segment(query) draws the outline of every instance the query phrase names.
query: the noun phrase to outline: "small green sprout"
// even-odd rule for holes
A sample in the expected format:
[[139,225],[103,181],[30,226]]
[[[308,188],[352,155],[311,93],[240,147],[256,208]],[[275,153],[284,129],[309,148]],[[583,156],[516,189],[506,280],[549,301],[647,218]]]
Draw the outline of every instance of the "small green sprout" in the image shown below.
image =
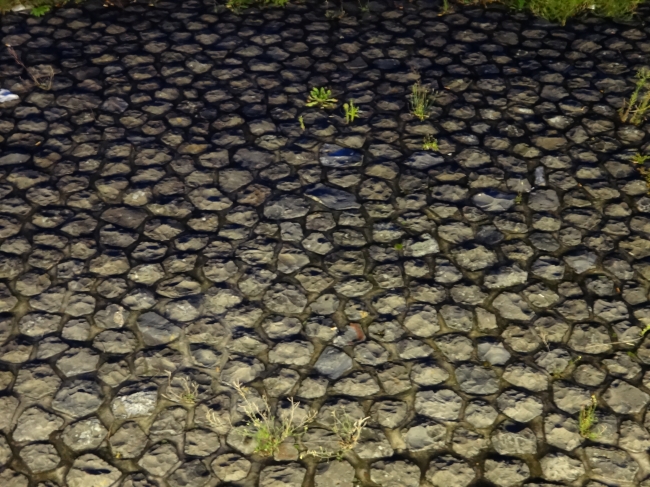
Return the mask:
[[434,151],[438,152],[439,150],[438,140],[432,136],[430,135],[426,135],[423,142],[422,147],[423,150],[427,150]]
[[314,87],[311,91],[307,100],[306,106],[310,107],[317,106],[322,109],[334,108],[336,103],[338,100],[332,97],[332,92],[330,89],[322,88],[318,88]]
[[343,107],[345,114],[346,123],[349,124],[353,122],[357,117],[359,113],[359,108],[355,105],[353,101],[348,102],[350,103],[344,103]]
[[51,10],[51,6],[49,5],[43,5],[32,8],[30,11],[30,15],[34,16],[35,17],[40,17],[50,12]]
[[298,121],[300,125],[300,128],[304,131],[305,129],[305,125],[304,118],[301,114],[298,118]]
[[647,324],[644,329],[640,332],[640,336],[643,337],[650,332],[650,324]]
[[635,164],[639,164],[639,165],[643,164],[648,160],[650,159],[650,155],[645,155],[638,152],[633,156],[632,157],[632,162]]

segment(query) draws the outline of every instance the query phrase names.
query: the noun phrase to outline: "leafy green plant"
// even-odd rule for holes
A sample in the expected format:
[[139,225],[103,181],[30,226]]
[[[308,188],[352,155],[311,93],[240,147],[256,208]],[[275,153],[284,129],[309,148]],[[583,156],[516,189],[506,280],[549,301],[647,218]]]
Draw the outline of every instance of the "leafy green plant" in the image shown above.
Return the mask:
[[326,459],[335,458],[340,461],[347,452],[352,450],[357,444],[364,428],[370,418],[366,417],[356,420],[351,417],[345,412],[340,413],[332,410],[333,423],[331,429],[336,436],[338,449],[334,450],[329,450],[321,447],[303,452],[299,457],[312,456],[317,458]]
[[401,243],[398,243],[394,244],[394,249],[398,251],[402,250],[403,248],[403,244]]
[[631,159],[634,164],[638,164],[641,165],[645,163],[646,161],[650,159],[650,155],[646,155],[642,154],[638,151],[636,154],[632,156],[632,159]]
[[619,111],[621,121],[625,123],[629,122],[633,124],[637,125],[644,121],[647,113],[650,108],[650,89],[647,82],[650,81],[650,69],[644,67],[638,70],[635,76],[636,79],[635,88],[631,95],[629,100],[625,101],[623,106]]
[[353,101],[348,102],[350,103],[343,103],[343,107],[345,114],[346,123],[350,124],[356,119],[359,113],[359,108],[355,105]]
[[34,16],[35,17],[40,17],[50,12],[52,7],[49,5],[42,5],[35,7],[30,10],[30,15]]
[[428,87],[423,86],[419,81],[412,86],[410,102],[411,108],[411,113],[417,117],[420,121],[424,121],[425,119],[429,118],[431,109],[435,96]]
[[301,114],[298,118],[298,120],[301,130],[305,131],[305,125],[304,118]]
[[332,90],[324,88],[320,88],[314,87],[311,91],[306,102],[306,106],[310,107],[317,106],[322,109],[334,108],[336,103],[338,100],[332,97]]
[[423,150],[438,151],[439,151],[439,147],[437,139],[430,135],[426,135],[423,142],[422,147]]
[[599,433],[593,430],[593,428],[597,422],[595,414],[597,403],[596,395],[591,395],[591,404],[588,406],[583,406],[580,411],[579,418],[579,432],[582,437],[593,440],[599,436]]

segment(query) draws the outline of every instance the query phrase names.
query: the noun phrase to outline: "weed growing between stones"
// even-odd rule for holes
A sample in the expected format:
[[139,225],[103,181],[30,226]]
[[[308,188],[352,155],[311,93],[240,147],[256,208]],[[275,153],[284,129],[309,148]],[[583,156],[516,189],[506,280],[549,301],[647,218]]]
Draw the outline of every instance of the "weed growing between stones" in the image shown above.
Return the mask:
[[649,158],[650,160],[650,155],[640,154],[642,153],[638,152],[633,156],[632,157],[632,162],[635,164],[644,164]]
[[559,380],[564,378],[572,372],[575,368],[582,358],[583,357],[579,355],[571,359],[563,370],[555,370],[551,375],[554,379]]
[[598,0],[594,2],[594,9],[596,14],[606,17],[626,20],[629,19],[636,10],[641,1],[642,0]]
[[52,7],[49,5],[41,5],[36,7],[35,7],[30,10],[30,15],[34,16],[35,17],[40,17],[46,14],[50,11]]
[[597,422],[595,412],[597,405],[597,400],[595,395],[591,395],[591,405],[582,407],[579,416],[579,431],[581,436],[587,439],[593,440],[599,437],[599,433],[593,430],[593,428]]
[[235,13],[239,13],[251,6],[251,0],[228,0],[226,4],[226,8],[227,8]]
[[[494,0],[495,3],[501,3],[517,11],[529,10],[534,15],[565,26],[568,19],[590,10],[599,16],[624,20],[628,20],[636,10],[642,0]],[[480,5],[484,7],[492,0],[461,0],[462,5]],[[447,0],[443,0],[440,15],[444,15],[452,11]]]
[[637,79],[634,90],[631,95],[629,100],[625,101],[619,112],[621,121],[625,123],[629,122],[633,124],[637,125],[644,121],[647,113],[650,108],[650,89],[647,82],[650,81],[650,69],[644,67],[638,70],[635,77]]
[[46,72],[44,75],[40,74],[29,68],[23,63],[20,57],[10,44],[6,44],[7,50],[17,64],[23,68],[28,74],[35,84],[37,86],[43,90],[47,91],[51,90],[54,73],[52,66],[47,66]]
[[290,407],[287,415],[281,419],[275,417],[271,410],[266,396],[262,396],[263,408],[258,407],[250,398],[247,389],[236,382],[232,386],[243,401],[243,409],[248,419],[242,431],[244,436],[253,439],[255,446],[254,452],[262,456],[269,457],[274,455],[285,440],[292,437],[296,440],[307,431],[307,425],[313,421],[316,413],[311,413],[297,421],[296,414],[300,403],[289,397]]
[[173,402],[190,405],[195,404],[198,396],[198,384],[191,380],[184,378],[180,378],[181,388],[181,392],[176,392],[172,390],[171,373],[168,372],[168,383],[167,390],[163,397]]
[[439,147],[437,139],[431,136],[432,135],[427,135],[424,139],[422,147],[423,150],[438,151],[439,151]]
[[632,161],[636,166],[638,172],[645,182],[648,190],[648,194],[650,194],[650,170],[645,167],[645,163],[650,157],[650,156],[645,155],[638,153],[632,157]]
[[355,105],[353,101],[348,102],[350,103],[344,103],[343,107],[345,114],[346,123],[349,124],[353,122],[358,116],[359,112],[359,108]]
[[565,25],[567,20],[583,11],[586,7],[586,0],[529,0],[528,7],[534,15],[544,18],[550,21],[559,23],[561,25]]
[[435,98],[435,93],[432,93],[428,87],[423,86],[419,81],[412,86],[410,102],[411,109],[411,113],[421,121],[423,121],[429,118],[432,105]]
[[304,118],[301,114],[298,118],[298,120],[301,130],[303,130],[303,132],[306,128],[305,125]]
[[370,418],[366,417],[355,420],[346,413],[338,413],[332,410],[333,424],[331,428],[337,438],[339,448],[335,451],[328,450],[322,447],[306,451],[301,454],[301,458],[308,456],[323,459],[330,459],[335,458],[340,461],[346,453],[354,449],[358,442],[364,428]]
[[338,100],[332,97],[332,91],[323,87],[319,88],[316,87],[312,89],[306,102],[306,107],[312,107],[316,106],[322,109],[329,109],[334,108],[336,103]]

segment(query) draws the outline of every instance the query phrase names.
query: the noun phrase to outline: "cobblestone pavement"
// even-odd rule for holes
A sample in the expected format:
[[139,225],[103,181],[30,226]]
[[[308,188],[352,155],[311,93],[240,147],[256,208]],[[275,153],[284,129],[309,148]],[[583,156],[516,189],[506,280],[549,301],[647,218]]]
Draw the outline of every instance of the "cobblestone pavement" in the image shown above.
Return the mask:
[[[561,28],[520,14],[472,9],[443,16],[425,6],[331,19],[316,4],[234,14],[194,2],[160,2],[156,6],[134,5],[122,11],[90,4],[31,19],[10,14],[0,20],[2,43],[12,45],[37,77],[54,71],[51,90],[37,89],[4,49],[0,59],[0,84],[21,97],[1,106],[0,121],[0,487],[200,487],[220,484],[268,487],[425,486],[442,487],[543,485],[649,485],[650,317],[650,200],[647,185],[630,159],[648,142],[647,126],[621,125],[616,110],[632,90],[634,72],[648,61],[650,31],[639,21],[615,24],[590,18]],[[255,453],[255,442],[244,434],[244,404],[230,386],[245,384],[254,403],[265,393],[281,418],[293,397],[300,402],[296,416],[318,412],[305,434],[295,440],[303,450],[332,438],[332,413],[369,419],[357,445],[340,460],[320,461],[286,444],[270,459]],[[419,79],[438,91],[430,119],[421,122],[409,113],[409,89]],[[340,106],[334,110],[304,107],[309,88],[331,86]],[[340,104],[352,99],[361,109],[360,119],[346,125]],[[440,151],[422,151],[425,135],[437,137]]]

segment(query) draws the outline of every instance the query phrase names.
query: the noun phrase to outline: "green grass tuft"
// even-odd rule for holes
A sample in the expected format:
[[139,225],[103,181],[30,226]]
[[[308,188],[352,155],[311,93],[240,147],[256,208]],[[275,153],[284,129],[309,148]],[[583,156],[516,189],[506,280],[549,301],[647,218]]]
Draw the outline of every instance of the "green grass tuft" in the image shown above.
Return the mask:
[[579,416],[579,432],[582,437],[593,440],[599,437],[599,433],[593,430],[593,428],[597,422],[595,414],[597,403],[596,395],[591,395],[591,405],[582,407]]
[[433,102],[435,98],[435,93],[432,93],[428,87],[423,86],[419,81],[412,86],[410,99],[411,113],[421,121],[429,118]]
[[635,76],[636,80],[635,87],[629,99],[625,101],[623,106],[619,111],[621,121],[625,123],[629,122],[636,125],[640,124],[646,119],[646,115],[650,107],[650,87],[648,83],[650,80],[650,69],[643,67],[638,70]]

